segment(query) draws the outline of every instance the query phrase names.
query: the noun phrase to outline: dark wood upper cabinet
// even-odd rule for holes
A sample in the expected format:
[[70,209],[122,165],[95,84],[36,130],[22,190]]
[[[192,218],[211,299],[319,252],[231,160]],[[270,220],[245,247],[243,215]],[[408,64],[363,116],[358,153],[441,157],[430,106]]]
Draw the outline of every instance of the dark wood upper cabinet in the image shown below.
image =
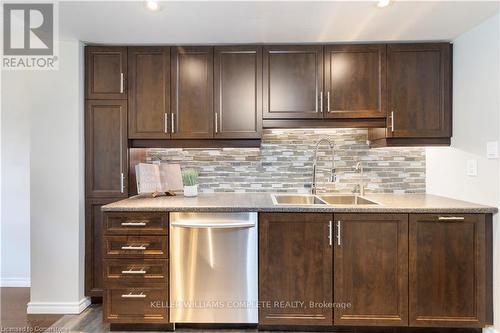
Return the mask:
[[265,46],[263,50],[263,104],[264,119],[283,118],[323,118],[322,110],[323,102],[322,96],[323,86],[323,46],[319,45],[302,46]]
[[129,138],[137,139],[144,138],[155,139],[170,138],[169,122],[170,112],[170,47],[130,47],[128,50],[129,90],[128,94],[129,120]]
[[127,101],[123,100],[87,100],[85,114],[85,130],[86,196],[91,197],[128,197],[127,184],[128,162],[127,153]]
[[330,45],[325,47],[325,72],[324,113],[326,118],[363,118],[386,117],[386,45]]
[[[311,213],[299,214],[277,213],[260,214],[259,223],[259,301],[270,306],[259,307],[259,325],[332,325],[332,308],[319,306],[325,302],[332,303],[332,248],[329,243],[329,221],[333,218],[332,214],[317,214]],[[304,302],[302,306],[292,307],[299,301]],[[297,302],[295,303],[275,303],[277,302]],[[317,306],[310,306],[313,301]]]
[[262,129],[262,48],[258,46],[229,46],[215,48],[214,67],[214,96],[215,138],[260,138]]
[[86,99],[127,99],[126,83],[127,77],[127,47],[99,47],[87,46],[85,50],[86,54]]
[[488,302],[488,296],[491,292],[491,282],[487,282],[490,275],[486,273],[486,268],[492,264],[486,260],[486,252],[492,250],[485,244],[492,243],[487,241],[485,230],[485,215],[454,215],[410,214],[409,268],[409,296],[410,326],[459,327],[483,327],[486,323],[487,313],[492,306],[490,297]]
[[451,137],[451,45],[447,43],[440,43],[436,44],[388,44],[388,110],[389,124],[387,132],[387,137],[420,138],[436,138]]
[[213,138],[214,124],[213,101],[213,47],[177,47],[172,49],[171,94],[171,134],[173,139],[194,139]]
[[335,214],[334,219],[334,301],[339,304],[346,303],[352,305],[346,309],[336,308],[334,312],[334,325],[371,326],[408,326],[408,214]]

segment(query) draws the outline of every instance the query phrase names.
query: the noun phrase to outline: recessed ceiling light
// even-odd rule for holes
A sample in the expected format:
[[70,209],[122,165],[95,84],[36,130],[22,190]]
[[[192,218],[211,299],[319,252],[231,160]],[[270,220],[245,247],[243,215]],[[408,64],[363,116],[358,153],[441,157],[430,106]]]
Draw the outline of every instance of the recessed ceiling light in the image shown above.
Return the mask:
[[146,1],[146,5],[145,3],[147,9],[153,11],[158,11],[160,8],[158,1],[154,0],[150,0]]
[[390,3],[392,1],[388,0],[378,0],[377,5],[377,7],[382,8],[387,7]]

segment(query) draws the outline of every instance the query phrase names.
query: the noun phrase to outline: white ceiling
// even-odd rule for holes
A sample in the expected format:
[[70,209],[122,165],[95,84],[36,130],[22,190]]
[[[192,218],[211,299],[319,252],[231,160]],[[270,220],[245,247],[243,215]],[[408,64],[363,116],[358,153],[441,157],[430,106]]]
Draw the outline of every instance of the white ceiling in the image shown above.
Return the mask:
[[377,8],[374,1],[355,2],[351,1],[279,1],[275,2],[265,1],[246,2],[212,1],[193,2],[189,1],[161,1],[161,11],[153,12],[146,10],[143,1],[107,1],[61,2],[59,8],[60,38],[74,38],[91,43],[122,44],[199,44],[252,43],[381,41],[407,41],[452,40],[461,34],[499,11],[499,1],[395,1],[384,9]]

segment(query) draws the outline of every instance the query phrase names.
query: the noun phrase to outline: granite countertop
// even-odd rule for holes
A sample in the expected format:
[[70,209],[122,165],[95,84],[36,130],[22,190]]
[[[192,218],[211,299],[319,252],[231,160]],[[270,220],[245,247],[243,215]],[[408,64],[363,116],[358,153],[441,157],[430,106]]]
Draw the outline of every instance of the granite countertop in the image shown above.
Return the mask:
[[223,212],[251,211],[262,212],[350,212],[395,213],[495,213],[499,210],[495,207],[486,206],[429,194],[368,194],[363,197],[381,204],[379,205],[358,206],[324,205],[274,205],[270,193],[209,193],[200,194],[192,199],[181,195],[172,197],[159,197],[155,198],[144,196],[136,196],[109,204],[102,207],[102,211],[160,211]]

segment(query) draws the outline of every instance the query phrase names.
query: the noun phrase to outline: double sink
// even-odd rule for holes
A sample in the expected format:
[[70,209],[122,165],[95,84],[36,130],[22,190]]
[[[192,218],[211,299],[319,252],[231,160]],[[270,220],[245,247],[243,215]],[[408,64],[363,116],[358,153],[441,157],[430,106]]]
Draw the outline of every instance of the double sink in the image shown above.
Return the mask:
[[370,200],[358,195],[323,195],[301,194],[271,194],[274,205],[340,205],[344,206],[371,205],[379,205],[378,203]]

